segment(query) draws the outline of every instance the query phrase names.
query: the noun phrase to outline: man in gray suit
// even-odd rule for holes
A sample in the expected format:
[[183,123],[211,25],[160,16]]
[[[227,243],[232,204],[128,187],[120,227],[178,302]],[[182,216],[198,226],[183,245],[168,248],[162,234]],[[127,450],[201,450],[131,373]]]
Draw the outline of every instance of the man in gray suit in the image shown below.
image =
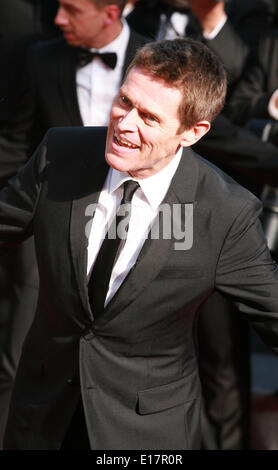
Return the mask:
[[278,270],[270,256],[258,218],[261,204],[254,196],[210,163],[194,153],[189,147],[209,131],[210,123],[220,111],[225,100],[226,76],[222,63],[205,45],[188,38],[147,44],[137,54],[113,103],[108,128],[67,128],[50,130],[32,159],[0,195],[0,250],[4,252],[34,233],[40,277],[39,301],[35,318],[25,342],[13,393],[5,439],[5,449],[198,449],[200,445],[200,416],[201,392],[193,331],[197,312],[202,304],[216,289],[236,301],[242,314],[250,320],[268,344],[278,350]]

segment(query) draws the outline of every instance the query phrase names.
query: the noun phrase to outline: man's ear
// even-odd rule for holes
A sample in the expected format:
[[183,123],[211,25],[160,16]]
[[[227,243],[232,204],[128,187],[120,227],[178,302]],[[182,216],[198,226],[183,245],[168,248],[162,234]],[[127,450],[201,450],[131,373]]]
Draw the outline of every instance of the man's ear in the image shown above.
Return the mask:
[[192,127],[192,128],[184,130],[182,133],[182,138],[181,145],[185,147],[186,147],[190,146],[194,144],[199,140],[209,131],[211,126],[209,122],[207,121],[201,121]]
[[105,12],[105,26],[109,26],[115,22],[118,21],[121,16],[121,14],[120,10],[118,6],[114,4],[108,4],[110,5],[106,5],[103,9],[104,14]]

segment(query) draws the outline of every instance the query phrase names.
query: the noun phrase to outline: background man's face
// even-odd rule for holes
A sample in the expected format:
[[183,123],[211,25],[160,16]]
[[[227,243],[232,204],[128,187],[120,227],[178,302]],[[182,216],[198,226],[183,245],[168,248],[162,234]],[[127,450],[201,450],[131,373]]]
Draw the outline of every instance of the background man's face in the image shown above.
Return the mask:
[[103,9],[98,9],[92,1],[88,0],[59,0],[59,8],[55,20],[55,24],[60,27],[67,42],[73,46],[77,46],[98,47],[98,39],[101,35],[103,30],[103,22],[104,16]]
[[180,9],[181,9],[185,8],[189,6],[189,4],[188,0],[163,0],[163,2],[170,5],[175,8]]
[[178,112],[182,96],[180,90],[170,87],[163,81],[150,76],[145,70],[138,68],[132,68],[128,74],[126,79],[114,101],[112,106],[106,146],[106,160],[108,164],[117,170],[127,172],[132,176],[138,178],[148,177],[158,172],[169,163],[177,151],[182,141],[182,135],[180,131],[181,124]]

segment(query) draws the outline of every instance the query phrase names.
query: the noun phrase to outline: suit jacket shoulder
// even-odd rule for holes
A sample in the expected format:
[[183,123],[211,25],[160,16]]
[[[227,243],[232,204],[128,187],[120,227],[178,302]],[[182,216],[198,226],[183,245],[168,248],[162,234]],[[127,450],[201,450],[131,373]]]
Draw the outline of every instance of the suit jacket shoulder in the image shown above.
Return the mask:
[[194,157],[197,162],[199,170],[198,169],[199,179],[196,194],[196,199],[205,198],[207,199],[207,206],[212,205],[216,207],[222,206],[227,213],[228,218],[233,214],[236,214],[238,210],[247,204],[253,204],[261,206],[261,201],[252,193],[249,190],[242,186],[229,175],[215,165],[198,154],[194,153]]
[[28,56],[28,60],[31,61],[32,65],[37,63],[39,67],[48,67],[52,63],[57,60],[61,58],[61,56],[70,55],[68,56],[74,57],[75,52],[75,48],[69,46],[62,36],[58,38],[52,39],[47,41],[43,41],[36,44],[30,48]]
[[239,79],[242,74],[247,58],[248,58],[249,50],[247,46],[236,31],[228,19],[225,24],[215,38],[210,40],[206,41],[207,45],[220,57],[224,64],[228,73],[229,79],[229,88]]
[[93,168],[104,162],[105,144],[106,143],[107,127],[82,127],[75,126],[73,127],[60,127],[49,129],[45,136],[44,141],[47,148],[47,161],[49,157],[54,160],[58,160],[67,167],[72,163],[70,162],[85,160],[91,168]]
[[137,48],[142,46],[151,40],[146,36],[137,32],[131,27],[130,29],[130,33],[129,46],[130,47],[136,52]]

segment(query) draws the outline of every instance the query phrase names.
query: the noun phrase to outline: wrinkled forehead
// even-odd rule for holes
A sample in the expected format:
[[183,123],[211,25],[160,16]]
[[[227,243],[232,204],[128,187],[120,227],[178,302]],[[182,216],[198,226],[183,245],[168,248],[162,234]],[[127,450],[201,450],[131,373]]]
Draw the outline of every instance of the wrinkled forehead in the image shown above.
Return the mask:
[[154,84],[157,87],[164,88],[170,90],[177,90],[180,94],[181,92],[181,87],[177,85],[174,83],[170,83],[164,78],[160,77],[143,66],[139,65],[140,66],[134,65],[133,66],[129,68],[125,76],[122,86],[131,79],[133,80],[135,76],[136,77],[140,77],[138,85],[139,83],[140,85],[140,79],[144,78],[144,80],[148,80],[149,82]]

